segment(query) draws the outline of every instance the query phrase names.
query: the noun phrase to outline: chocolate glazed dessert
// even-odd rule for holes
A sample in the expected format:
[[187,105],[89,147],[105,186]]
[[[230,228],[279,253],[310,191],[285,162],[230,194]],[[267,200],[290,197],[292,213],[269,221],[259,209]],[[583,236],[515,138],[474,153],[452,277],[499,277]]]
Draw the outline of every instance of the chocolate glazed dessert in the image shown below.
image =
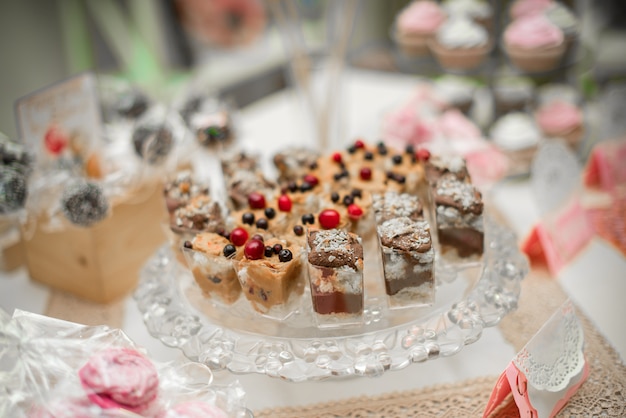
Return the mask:
[[433,189],[434,199],[436,206],[437,225],[439,242],[442,247],[454,247],[460,257],[466,257],[483,254],[484,248],[483,204],[481,193],[470,184],[458,181],[454,176],[449,174],[441,177]]
[[356,235],[336,229],[330,230],[309,230],[308,243],[310,250],[308,256],[313,308],[317,314],[324,315],[361,314],[363,310],[363,249],[359,239]]

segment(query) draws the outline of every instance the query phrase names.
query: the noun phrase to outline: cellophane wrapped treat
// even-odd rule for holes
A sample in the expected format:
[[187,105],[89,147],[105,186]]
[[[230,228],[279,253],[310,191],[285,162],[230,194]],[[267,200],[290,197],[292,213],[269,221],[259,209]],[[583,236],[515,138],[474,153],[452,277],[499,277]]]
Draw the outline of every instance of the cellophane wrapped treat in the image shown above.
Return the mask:
[[244,406],[244,393],[238,383],[220,386],[213,383],[211,370],[199,363],[164,363],[152,361],[144,350],[134,344],[122,331],[103,326],[85,326],[17,310],[12,317],[0,309],[0,416],[19,418],[68,418],[117,417],[186,418],[205,417],[220,418],[253,416]]

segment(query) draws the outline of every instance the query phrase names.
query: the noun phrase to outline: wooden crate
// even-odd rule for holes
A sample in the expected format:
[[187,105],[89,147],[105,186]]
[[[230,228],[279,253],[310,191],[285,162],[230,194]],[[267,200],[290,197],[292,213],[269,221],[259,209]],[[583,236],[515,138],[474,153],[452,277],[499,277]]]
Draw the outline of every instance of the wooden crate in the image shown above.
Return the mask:
[[104,220],[89,228],[70,226],[62,231],[54,232],[46,231],[37,226],[33,234],[23,235],[26,262],[31,278],[34,280],[94,302],[107,303],[127,295],[137,284],[140,270],[147,260],[166,239],[161,223],[167,218],[162,192],[162,187],[158,184],[145,185],[141,193],[131,200],[112,205],[112,214]]

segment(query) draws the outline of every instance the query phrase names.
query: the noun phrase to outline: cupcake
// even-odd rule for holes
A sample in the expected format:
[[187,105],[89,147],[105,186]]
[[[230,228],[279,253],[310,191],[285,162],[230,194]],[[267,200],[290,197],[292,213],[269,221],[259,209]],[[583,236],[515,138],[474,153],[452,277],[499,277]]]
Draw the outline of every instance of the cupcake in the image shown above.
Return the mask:
[[442,67],[447,70],[470,70],[480,66],[491,49],[492,46],[486,29],[467,18],[462,16],[452,18],[446,21],[438,30],[435,37],[429,40],[429,47],[437,60]]
[[584,129],[583,116],[581,110],[575,105],[566,101],[560,100],[555,100],[542,106],[536,111],[535,118],[538,126],[546,137],[552,137],[563,138],[572,149],[576,149],[584,133]]
[[528,72],[541,72],[553,70],[558,66],[564,54],[566,47],[563,32],[542,15],[535,15],[515,20],[507,26],[503,34],[505,50],[512,63],[521,70]]
[[522,111],[527,109],[532,103],[534,99],[535,90],[533,81],[527,77],[508,75],[495,77],[492,87],[496,117],[512,111]]
[[449,107],[456,108],[465,114],[469,112],[473,104],[474,96],[477,86],[475,82],[471,79],[466,77],[455,75],[445,75],[435,80],[434,87],[436,93]]
[[441,25],[446,19],[446,15],[436,2],[428,0],[419,0],[411,3],[404,9],[400,13],[397,18],[395,33],[395,39],[405,54],[411,56],[417,56],[429,54],[428,40],[433,37]]
[[568,84],[560,83],[550,83],[542,86],[538,89],[537,96],[537,101],[538,107],[556,100],[564,101],[574,105],[580,104],[582,101],[581,95],[576,88]]
[[509,13],[511,20],[513,20],[525,17],[541,14],[549,7],[554,4],[554,0],[517,0],[512,3],[510,8]]
[[446,0],[442,3],[442,7],[449,17],[458,16],[465,16],[489,30],[491,29],[493,20],[493,10],[490,4],[484,0]]
[[490,136],[493,143],[502,151],[506,154],[509,159],[509,175],[515,175],[528,173],[537,148],[542,138],[542,135],[533,118],[527,114],[520,112],[514,112],[506,115],[497,120],[490,130]]

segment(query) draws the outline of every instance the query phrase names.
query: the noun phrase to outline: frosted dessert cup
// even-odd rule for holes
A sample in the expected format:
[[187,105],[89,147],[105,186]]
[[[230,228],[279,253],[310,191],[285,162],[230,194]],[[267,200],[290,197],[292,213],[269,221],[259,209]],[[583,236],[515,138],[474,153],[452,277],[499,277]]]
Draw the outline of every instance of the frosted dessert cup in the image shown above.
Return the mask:
[[553,138],[563,138],[570,148],[577,150],[579,144],[584,134],[584,129],[583,116],[581,110],[576,106],[565,101],[556,100],[539,107],[535,114],[535,120],[545,136]]
[[531,73],[545,72],[553,70],[560,66],[566,47],[563,32],[542,15],[534,15],[515,20],[507,26],[503,34],[504,48],[511,62],[520,70]]
[[470,78],[461,75],[447,74],[438,78],[433,82],[433,87],[437,95],[450,107],[456,108],[465,114],[468,114],[473,104],[474,98],[474,94],[477,88],[477,83]]
[[438,30],[436,36],[431,38],[428,43],[429,47],[439,64],[445,69],[449,71],[466,71],[474,69],[478,67],[482,64],[492,48],[492,43],[485,28],[464,17],[455,17],[446,21]]
[[397,217],[385,221],[378,225],[377,229],[383,265],[385,291],[387,295],[388,305],[391,309],[431,305],[435,298],[435,283],[433,271],[434,255],[430,232],[430,227],[425,220],[413,220],[407,217]]
[[363,268],[363,249],[361,240],[358,236],[338,229],[324,230],[309,229],[307,237],[308,253],[308,271],[314,317],[316,324],[319,328],[328,328],[358,325],[363,323],[364,295]]
[[493,143],[506,155],[509,160],[509,170],[508,175],[524,175],[529,173],[531,164],[537,150],[539,144],[543,137],[533,118],[528,114],[520,112],[512,112],[501,117],[495,122],[490,131],[490,137]]
[[446,19],[446,15],[436,2],[428,0],[420,0],[409,3],[398,15],[394,27],[392,30],[392,36],[402,52],[409,57],[424,56],[429,54],[428,41],[436,32],[439,27]]
[[284,320],[290,317],[297,309],[305,284],[302,247],[295,245],[287,245],[285,240],[271,239],[260,241],[253,238],[246,243],[243,256],[233,262],[242,291],[250,305],[255,311],[266,317],[277,320]]
[[204,296],[211,301],[226,305],[230,305],[237,301],[241,294],[241,286],[233,266],[233,260],[241,257],[241,250],[237,250],[226,238],[214,233],[202,233],[195,236],[192,241],[187,241],[183,244],[182,251],[187,265]]

